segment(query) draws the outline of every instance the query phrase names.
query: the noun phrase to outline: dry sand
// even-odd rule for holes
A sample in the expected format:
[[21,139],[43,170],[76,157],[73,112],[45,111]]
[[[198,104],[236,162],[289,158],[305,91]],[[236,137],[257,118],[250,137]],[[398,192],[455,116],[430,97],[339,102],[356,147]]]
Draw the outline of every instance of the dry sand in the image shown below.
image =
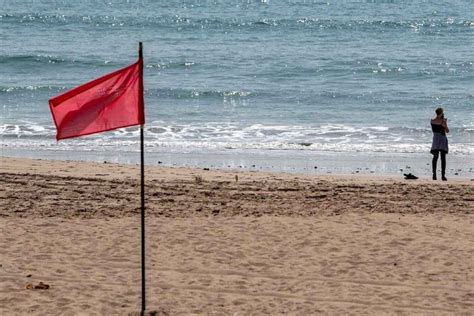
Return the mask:
[[[165,314],[214,314],[218,315],[285,314],[469,314],[474,311],[474,183],[468,179],[435,183],[428,179],[412,181],[387,177],[304,176],[300,175],[147,167],[147,308]],[[0,158],[0,314],[72,315],[81,314],[125,314],[140,310],[139,170],[137,166]],[[27,284],[36,285],[40,282],[50,285],[49,289],[26,289]]]

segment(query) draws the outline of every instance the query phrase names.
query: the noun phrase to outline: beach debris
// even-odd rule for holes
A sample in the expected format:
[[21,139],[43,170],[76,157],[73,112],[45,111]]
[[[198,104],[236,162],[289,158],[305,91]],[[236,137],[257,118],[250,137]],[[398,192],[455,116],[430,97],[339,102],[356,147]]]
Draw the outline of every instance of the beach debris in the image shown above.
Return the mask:
[[40,282],[36,285],[31,284],[33,283],[27,283],[26,285],[26,289],[49,289],[50,287],[51,286],[42,282]]
[[410,173],[406,174],[404,174],[405,178],[405,179],[410,180],[414,180],[418,179],[418,177]]
[[32,277],[32,274],[29,274],[25,277],[29,278]]
[[141,312],[134,312],[128,313],[128,316],[167,316],[171,314],[165,309],[161,307],[160,307],[156,310]]
[[319,167],[315,166],[314,165],[314,169],[317,169]]
[[207,171],[211,170],[208,168],[203,168],[203,170]]
[[203,177],[200,175],[194,175],[194,179],[197,184],[201,184],[203,181]]
[[237,174],[236,176],[235,174],[235,182],[238,182],[238,178],[239,179]]

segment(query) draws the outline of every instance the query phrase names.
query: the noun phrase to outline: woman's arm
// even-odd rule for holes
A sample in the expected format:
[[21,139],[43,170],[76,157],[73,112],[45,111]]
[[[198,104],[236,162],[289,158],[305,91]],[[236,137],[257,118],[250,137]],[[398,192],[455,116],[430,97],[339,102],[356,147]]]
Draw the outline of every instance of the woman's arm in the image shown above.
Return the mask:
[[444,119],[442,123],[442,125],[444,128],[446,133],[449,133],[449,129],[447,123],[447,119]]

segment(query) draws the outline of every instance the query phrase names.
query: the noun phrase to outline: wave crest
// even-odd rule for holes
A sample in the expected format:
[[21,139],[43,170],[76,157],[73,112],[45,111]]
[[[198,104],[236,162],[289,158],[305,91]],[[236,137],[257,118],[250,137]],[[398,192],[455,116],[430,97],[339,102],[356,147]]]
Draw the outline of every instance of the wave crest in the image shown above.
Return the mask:
[[304,28],[327,29],[355,29],[359,28],[376,30],[385,29],[409,29],[422,30],[454,28],[468,30],[474,26],[474,21],[469,20],[439,17],[434,18],[402,20],[352,19],[324,19],[316,17],[281,18],[245,18],[189,17],[177,15],[143,16],[90,15],[76,15],[28,13],[30,14],[0,14],[0,21],[8,23],[26,23],[52,25],[80,24],[95,27],[130,27],[141,26],[165,28],[188,28],[193,29],[197,27],[202,28],[266,28],[270,27],[277,28]]

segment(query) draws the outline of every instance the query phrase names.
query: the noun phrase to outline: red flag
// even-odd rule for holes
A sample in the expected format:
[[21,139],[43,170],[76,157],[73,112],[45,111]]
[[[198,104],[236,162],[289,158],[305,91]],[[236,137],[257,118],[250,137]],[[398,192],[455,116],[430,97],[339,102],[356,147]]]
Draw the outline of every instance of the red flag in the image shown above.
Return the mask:
[[143,60],[139,59],[136,63],[75,88],[49,100],[49,104],[57,130],[56,140],[87,135],[135,125],[144,125],[143,76]]

